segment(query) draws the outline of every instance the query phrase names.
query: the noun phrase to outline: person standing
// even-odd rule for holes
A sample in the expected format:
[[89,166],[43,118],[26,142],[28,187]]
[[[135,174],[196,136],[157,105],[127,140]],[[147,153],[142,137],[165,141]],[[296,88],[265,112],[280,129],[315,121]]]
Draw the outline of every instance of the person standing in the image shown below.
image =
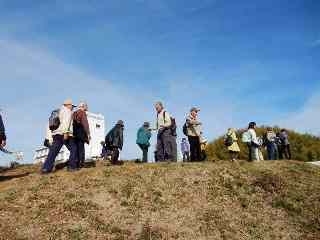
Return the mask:
[[275,133],[271,127],[268,127],[264,139],[264,145],[266,146],[267,150],[268,160],[276,160],[277,158],[277,146],[276,141],[277,137]]
[[85,160],[85,143],[89,144],[91,139],[89,124],[87,116],[88,106],[85,102],[81,102],[78,107],[80,108],[73,114],[73,132],[77,149],[77,158],[78,162],[77,164],[78,168],[80,168],[84,166]]
[[143,163],[147,163],[148,161],[148,150],[150,146],[150,140],[152,135],[151,133],[150,124],[149,122],[145,122],[141,128],[140,127],[137,133],[137,140],[136,142],[138,146],[139,146],[143,153],[142,161]]
[[225,144],[227,147],[230,157],[231,161],[236,161],[239,156],[240,150],[238,143],[238,137],[237,137],[235,129],[231,128],[229,128],[227,133],[226,136],[225,140]]
[[64,144],[70,152],[69,160],[68,165],[68,171],[75,171],[79,170],[77,164],[77,149],[74,137],[73,136],[73,130],[72,111],[75,106],[72,104],[72,100],[68,99],[63,104],[59,111],[59,124],[56,129],[51,130],[52,132],[52,136],[53,140],[52,144],[49,149],[49,153],[47,158],[42,167],[42,173],[45,174],[52,172],[54,165],[55,160]]
[[175,156],[174,156],[176,147],[174,149],[173,142],[175,141],[175,137],[173,136],[171,126],[172,128],[172,121],[169,113],[165,110],[163,105],[160,101],[155,104],[155,109],[157,113],[156,130],[158,131],[157,136],[156,156],[155,158],[157,162],[172,161],[174,161]]
[[187,129],[187,133],[188,139],[190,146],[190,160],[193,161],[201,161],[201,144],[200,140],[202,132],[201,130],[202,124],[202,123],[198,121],[198,113],[201,109],[194,107],[190,110],[190,114],[187,117],[186,121]]
[[249,154],[249,161],[258,161],[260,160],[259,151],[260,144],[257,137],[256,132],[256,124],[255,122],[251,122],[249,123],[248,132],[250,140],[249,144],[248,142]]
[[186,138],[182,138],[181,146],[181,150],[183,157],[183,162],[191,161],[190,160],[190,147],[189,143],[188,143]]
[[285,157],[285,159],[290,160],[291,160],[291,151],[290,146],[289,137],[288,133],[286,129],[282,129],[279,136],[281,141],[281,154],[279,154],[283,157],[281,158]]
[[0,115],[0,145],[3,149],[6,145],[6,137],[5,128],[2,118],[1,113]]
[[112,152],[111,157],[111,164],[116,165],[120,165],[121,163],[119,160],[120,152],[123,148],[124,139],[123,135],[124,131],[124,122],[121,120],[119,120],[115,126],[110,130],[105,139],[105,143],[107,150]]

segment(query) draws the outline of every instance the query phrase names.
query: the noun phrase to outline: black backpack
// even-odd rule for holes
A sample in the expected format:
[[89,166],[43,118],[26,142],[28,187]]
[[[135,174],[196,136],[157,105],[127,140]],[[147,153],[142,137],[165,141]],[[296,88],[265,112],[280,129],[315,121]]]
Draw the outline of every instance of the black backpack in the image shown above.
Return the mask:
[[183,126],[183,134],[186,136],[188,136],[188,128],[187,121]]
[[[171,121],[171,125],[167,128],[171,130],[172,137],[173,136],[177,136],[177,126],[175,118],[171,117],[170,116]],[[164,116],[164,122],[165,120],[165,116],[166,112],[165,110],[163,114],[164,114],[163,118]]]
[[61,122],[60,121],[59,115],[60,111],[59,109],[55,109],[57,110],[53,110],[49,118],[49,129],[52,131],[54,131],[58,129],[60,125]]
[[229,147],[232,146],[233,142],[234,143],[233,139],[231,135],[227,135],[225,138],[224,142],[225,146]]

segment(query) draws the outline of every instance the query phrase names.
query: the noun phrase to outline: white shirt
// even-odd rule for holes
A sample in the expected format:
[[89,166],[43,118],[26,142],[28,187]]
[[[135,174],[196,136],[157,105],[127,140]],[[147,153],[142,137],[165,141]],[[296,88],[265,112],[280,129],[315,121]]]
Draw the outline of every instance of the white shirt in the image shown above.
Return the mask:
[[158,130],[165,127],[170,127],[171,125],[171,119],[170,115],[167,111],[163,109],[160,113],[157,114],[157,122],[156,129]]
[[248,131],[248,133],[249,133],[251,137],[251,141],[258,145],[259,145],[259,142],[257,138],[256,131],[254,129],[250,128]]

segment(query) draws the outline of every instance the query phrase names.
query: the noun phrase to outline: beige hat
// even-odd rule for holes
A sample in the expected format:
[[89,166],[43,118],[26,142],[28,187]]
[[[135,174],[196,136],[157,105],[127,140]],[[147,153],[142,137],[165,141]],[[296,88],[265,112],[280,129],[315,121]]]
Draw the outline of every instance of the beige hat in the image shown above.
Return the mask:
[[63,105],[72,105],[73,107],[77,107],[74,105],[73,104],[71,99],[68,99],[64,101]]

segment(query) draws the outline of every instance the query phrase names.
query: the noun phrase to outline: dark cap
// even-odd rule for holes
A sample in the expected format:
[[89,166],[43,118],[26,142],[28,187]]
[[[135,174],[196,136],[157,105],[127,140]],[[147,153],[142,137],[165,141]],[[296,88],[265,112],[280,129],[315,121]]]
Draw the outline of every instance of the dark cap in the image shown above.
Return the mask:
[[196,112],[200,112],[200,109],[196,107],[192,107],[190,111],[191,112],[195,111]]

